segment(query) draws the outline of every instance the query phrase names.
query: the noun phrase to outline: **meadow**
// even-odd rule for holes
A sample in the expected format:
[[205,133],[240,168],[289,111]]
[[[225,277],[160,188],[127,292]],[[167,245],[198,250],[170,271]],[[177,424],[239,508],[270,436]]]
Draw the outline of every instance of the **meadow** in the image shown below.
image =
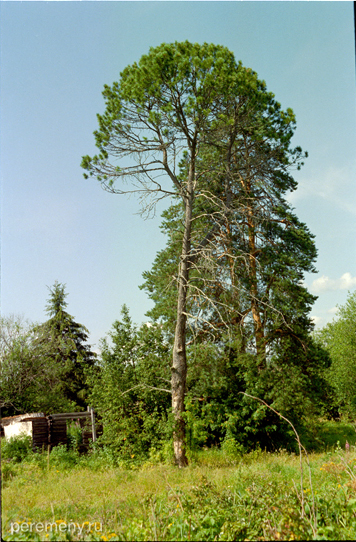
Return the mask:
[[26,453],[18,449],[9,458],[9,451],[3,443],[2,475],[3,481],[2,532],[4,540],[196,540],[348,540],[356,538],[356,436],[351,425],[330,422],[323,425],[319,438],[323,439],[324,451],[308,454],[310,470],[304,455],[302,481],[299,454],[280,450],[274,454],[257,449],[245,455],[232,450],[215,448],[190,452],[189,468],[179,469],[170,464],[161,453],[153,450],[148,460],[142,462],[133,457],[130,463],[118,464],[103,450],[80,456],[76,451],[58,447],[50,453]]

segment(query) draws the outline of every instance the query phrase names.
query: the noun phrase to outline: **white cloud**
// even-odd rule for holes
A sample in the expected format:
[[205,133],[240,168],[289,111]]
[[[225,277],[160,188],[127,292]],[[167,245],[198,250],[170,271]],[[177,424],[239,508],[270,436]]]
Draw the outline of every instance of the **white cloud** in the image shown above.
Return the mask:
[[319,316],[311,316],[311,320],[313,321],[316,326],[321,326],[324,322],[324,318]]
[[338,312],[339,308],[336,306],[334,307],[333,307],[327,310],[329,311],[326,311],[330,314],[336,314]]
[[311,291],[318,293],[327,291],[340,290],[348,290],[356,287],[356,277],[352,277],[351,273],[346,272],[338,279],[332,279],[324,275],[314,280],[311,286]]
[[293,204],[302,199],[308,199],[312,197],[321,198],[330,202],[335,206],[354,215],[356,214],[355,198],[349,196],[354,193],[354,182],[356,165],[353,161],[342,168],[338,168],[333,166],[328,166],[324,171],[312,172],[306,177],[299,178],[297,190],[288,195],[288,200]]

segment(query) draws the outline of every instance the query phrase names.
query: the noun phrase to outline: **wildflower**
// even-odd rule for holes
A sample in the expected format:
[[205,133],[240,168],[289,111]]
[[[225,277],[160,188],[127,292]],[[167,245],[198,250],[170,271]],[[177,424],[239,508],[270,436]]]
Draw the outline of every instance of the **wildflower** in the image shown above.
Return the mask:
[[133,454],[132,453],[131,458],[134,458],[135,456],[135,454]]
[[347,440],[346,439],[345,448],[346,452],[349,452],[350,445],[349,444]]

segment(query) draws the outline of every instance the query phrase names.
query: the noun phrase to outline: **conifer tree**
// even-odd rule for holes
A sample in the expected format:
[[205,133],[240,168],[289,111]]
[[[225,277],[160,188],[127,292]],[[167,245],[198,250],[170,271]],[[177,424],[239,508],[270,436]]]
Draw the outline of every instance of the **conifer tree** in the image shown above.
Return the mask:
[[53,383],[56,393],[68,401],[72,408],[85,408],[87,395],[86,372],[95,365],[96,355],[87,343],[89,332],[84,326],[76,322],[73,317],[65,310],[67,306],[66,298],[65,285],[56,281],[52,288],[49,288],[50,293],[46,309],[49,319],[36,328],[36,344],[41,347],[44,354],[51,363],[53,370]]

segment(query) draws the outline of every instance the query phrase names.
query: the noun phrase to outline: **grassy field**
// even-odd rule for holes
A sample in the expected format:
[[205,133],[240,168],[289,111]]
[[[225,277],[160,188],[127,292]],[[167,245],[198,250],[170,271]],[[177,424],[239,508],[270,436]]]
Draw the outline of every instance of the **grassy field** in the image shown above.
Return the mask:
[[[309,454],[310,472],[306,460],[303,460],[303,480],[301,488],[300,457],[282,450],[274,454],[257,451],[242,455],[229,455],[217,449],[205,450],[191,455],[191,465],[183,471],[154,459],[138,466],[133,462],[125,467],[113,467],[102,458],[77,456],[64,450],[58,450],[51,454],[32,454],[21,462],[3,461],[3,540],[257,540],[356,539],[356,456],[355,439],[348,427],[330,425],[325,427],[325,452]],[[345,450],[346,435],[350,444],[350,451]],[[334,442],[339,436],[339,446]]]

